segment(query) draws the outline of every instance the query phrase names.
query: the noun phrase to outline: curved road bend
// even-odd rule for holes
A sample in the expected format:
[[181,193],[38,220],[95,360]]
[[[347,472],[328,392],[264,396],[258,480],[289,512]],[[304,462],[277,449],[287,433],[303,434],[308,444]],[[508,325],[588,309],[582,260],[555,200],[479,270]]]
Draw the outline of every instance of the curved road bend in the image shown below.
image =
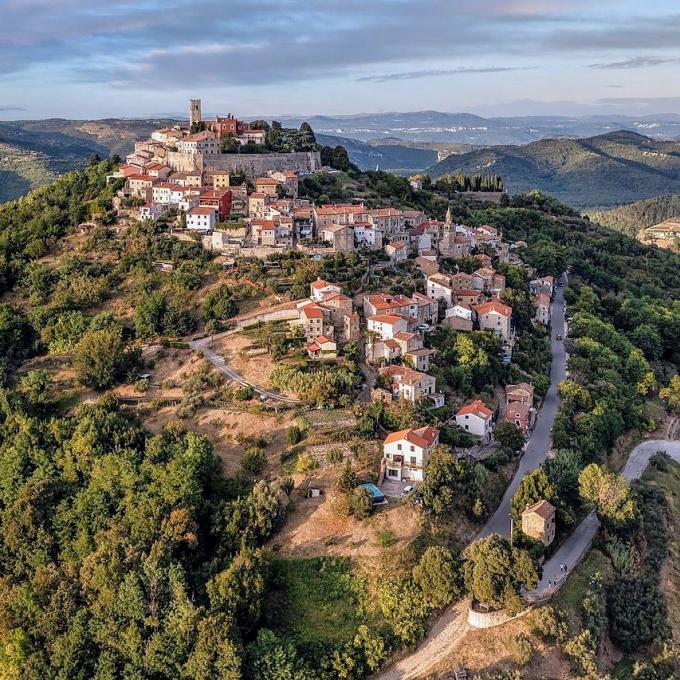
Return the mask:
[[[566,574],[562,573],[561,565],[565,565],[569,571],[584,557],[598,531],[600,524],[594,513],[590,513],[575,529],[558,550],[553,557],[544,564],[542,578],[535,591],[526,594],[529,601],[540,599],[552,594],[559,589],[566,579]],[[647,467],[652,456],[659,451],[665,451],[671,458],[680,463],[680,441],[662,440],[649,440],[641,443],[633,449],[621,474],[629,481],[639,479]]]
[[[556,341],[556,335],[564,336],[564,287],[558,287],[552,307],[551,322],[551,347],[552,351],[551,382],[536,424],[518,468],[497,510],[488,521],[480,533],[480,538],[491,533],[509,534],[509,518],[511,498],[525,474],[541,464],[549,453],[552,427],[559,405],[557,386],[566,377],[566,356],[563,341]],[[468,630],[467,615],[467,601],[462,601],[447,609],[429,632],[425,640],[417,650],[373,676],[375,680],[412,680],[423,677],[450,654],[456,643],[460,641]],[[564,273],[560,279],[565,286],[567,278]]]
[[249,381],[229,366],[223,357],[212,351],[209,347],[214,340],[236,333],[254,322],[288,319],[297,317],[294,306],[292,310],[289,305],[295,305],[296,301],[292,303],[287,303],[286,307],[269,312],[259,313],[235,319],[236,326],[230,330],[212,336],[208,336],[189,342],[189,349],[200,351],[209,362],[232,380],[242,385],[251,387],[257,394],[274,400],[292,404],[299,404],[299,399],[287,396],[275,391],[262,388]]
[[[512,498],[522,479],[526,474],[539,466],[547,457],[550,449],[552,428],[559,406],[558,385],[566,376],[566,355],[563,341],[556,340],[556,335],[564,336],[565,331],[564,310],[564,287],[558,287],[552,306],[551,319],[551,344],[552,358],[549,390],[546,394],[533,431],[525,447],[525,451],[520,460],[518,468],[497,509],[479,533],[479,538],[494,533],[509,537],[510,526],[509,517]],[[563,274],[560,280],[566,286],[566,275]]]

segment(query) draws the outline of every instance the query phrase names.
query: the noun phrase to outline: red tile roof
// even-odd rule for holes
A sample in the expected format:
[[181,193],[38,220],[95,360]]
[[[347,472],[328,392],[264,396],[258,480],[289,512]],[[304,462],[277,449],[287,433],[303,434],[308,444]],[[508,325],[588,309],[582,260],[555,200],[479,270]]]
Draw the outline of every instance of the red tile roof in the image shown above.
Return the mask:
[[404,319],[404,317],[400,315],[396,314],[384,314],[380,315],[368,316],[367,321],[371,320],[376,322],[393,325],[399,321]]
[[192,215],[214,215],[216,211],[212,208],[206,207],[194,207],[189,210],[187,214]]
[[430,426],[426,426],[415,430],[411,428],[388,434],[384,441],[384,444],[405,440],[422,448],[431,447],[438,438],[439,432],[436,428]]
[[529,514],[535,514],[544,519],[548,519],[553,516],[556,510],[554,506],[546,500],[540,500],[525,509],[522,514],[528,513]]
[[512,314],[512,309],[508,306],[495,300],[478,305],[473,306],[478,315],[483,315],[494,312],[506,317],[510,317]]
[[494,413],[480,400],[478,399],[469,402],[462,407],[456,412],[456,416],[460,415],[473,414],[478,416],[486,420],[490,419]]

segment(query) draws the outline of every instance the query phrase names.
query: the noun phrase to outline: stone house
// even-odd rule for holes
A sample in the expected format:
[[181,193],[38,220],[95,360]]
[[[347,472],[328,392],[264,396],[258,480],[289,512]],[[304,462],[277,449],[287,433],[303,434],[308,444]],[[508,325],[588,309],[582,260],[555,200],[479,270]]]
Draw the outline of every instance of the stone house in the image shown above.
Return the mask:
[[527,507],[522,513],[522,532],[529,537],[542,542],[546,546],[550,545],[554,540],[555,536],[555,517],[556,509],[552,504],[545,500],[539,500],[539,501]]

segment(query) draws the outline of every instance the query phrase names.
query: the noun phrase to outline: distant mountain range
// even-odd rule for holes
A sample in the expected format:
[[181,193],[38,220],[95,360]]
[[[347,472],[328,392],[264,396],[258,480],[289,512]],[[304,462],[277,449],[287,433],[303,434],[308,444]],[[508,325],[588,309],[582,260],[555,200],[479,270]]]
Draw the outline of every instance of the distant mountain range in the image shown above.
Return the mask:
[[125,156],[133,147],[134,141],[148,136],[152,130],[168,122],[164,120],[129,120],[113,119],[90,121],[75,121],[60,119],[45,119],[47,120],[0,122],[0,202],[20,197],[32,189],[50,182],[63,173],[82,167],[94,153],[106,157],[117,153]]
[[654,138],[669,139],[680,136],[680,116],[676,114],[665,114],[636,117],[615,115],[578,117],[558,116],[493,117],[487,118],[467,113],[449,113],[433,111],[412,112],[370,113],[345,116],[314,116],[310,118],[289,117],[281,120],[286,125],[298,126],[305,119],[318,134],[330,135],[365,141],[380,140],[391,137],[407,141],[493,145],[524,144],[546,138],[571,137],[589,137],[620,130],[627,130],[640,133]]
[[432,178],[460,172],[466,174],[500,174],[510,194],[539,189],[554,196],[567,204],[581,209],[602,207],[606,208],[655,196],[680,192],[680,144],[675,141],[659,141],[630,131],[619,131],[583,139],[547,139],[520,146],[496,146],[451,156],[426,170]]
[[[663,194],[680,193],[680,143],[668,140],[680,137],[680,116],[631,118],[593,117],[583,119],[562,117],[484,118],[470,114],[420,113],[370,114],[334,118],[319,116],[309,119],[321,144],[346,146],[351,160],[362,169],[382,169],[406,175],[425,170],[433,177],[457,172],[501,175],[511,193],[537,188],[581,209],[606,208]],[[153,129],[178,121],[158,118],[141,120],[113,119],[91,121],[51,120],[0,122],[0,202],[15,198],[71,169],[82,167],[91,155],[127,154],[136,139],[146,138]],[[489,146],[491,139],[528,139],[529,143],[520,145],[506,144]],[[453,154],[437,164],[437,153],[443,149]],[[302,121],[291,117],[281,121],[286,125],[298,125]],[[592,129],[606,134],[583,134]],[[645,137],[633,130],[644,130]]]
[[415,173],[437,162],[438,152],[426,144],[415,146],[409,146],[391,138],[386,139],[384,143],[377,142],[369,143],[357,140],[335,136],[315,133],[318,143],[330,146],[340,145],[345,147],[352,162],[363,170],[378,169],[397,172],[399,174]]

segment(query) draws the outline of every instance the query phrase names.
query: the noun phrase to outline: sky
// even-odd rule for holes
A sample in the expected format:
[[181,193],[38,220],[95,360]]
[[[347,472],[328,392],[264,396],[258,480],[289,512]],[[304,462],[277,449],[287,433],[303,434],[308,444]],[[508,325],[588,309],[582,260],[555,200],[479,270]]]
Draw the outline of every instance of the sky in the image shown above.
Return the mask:
[[485,115],[648,113],[680,112],[680,2],[673,0],[320,0],[0,0],[0,119],[138,117],[183,115],[188,97],[201,97],[205,114],[232,112],[242,117],[423,110],[464,111]]

